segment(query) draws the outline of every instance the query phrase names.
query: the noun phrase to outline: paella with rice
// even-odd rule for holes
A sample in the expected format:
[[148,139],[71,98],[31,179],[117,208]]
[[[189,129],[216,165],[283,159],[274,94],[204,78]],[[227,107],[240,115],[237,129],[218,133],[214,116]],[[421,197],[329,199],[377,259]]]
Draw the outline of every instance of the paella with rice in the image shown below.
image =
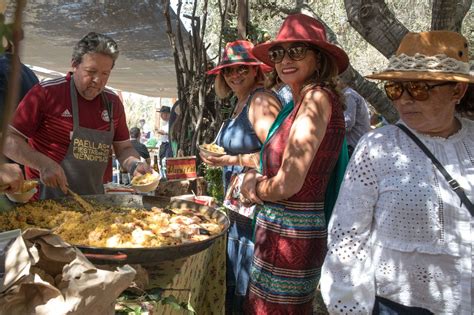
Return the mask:
[[157,247],[175,245],[205,240],[223,231],[224,226],[211,217],[204,211],[196,211],[184,208],[163,208],[153,207],[149,210],[136,208],[114,208],[102,205],[94,205],[95,211],[87,214],[78,210],[73,204],[63,204],[53,200],[45,200],[17,207],[13,210],[0,214],[0,230],[25,229],[34,227],[52,230],[70,244],[99,247],[124,248]]

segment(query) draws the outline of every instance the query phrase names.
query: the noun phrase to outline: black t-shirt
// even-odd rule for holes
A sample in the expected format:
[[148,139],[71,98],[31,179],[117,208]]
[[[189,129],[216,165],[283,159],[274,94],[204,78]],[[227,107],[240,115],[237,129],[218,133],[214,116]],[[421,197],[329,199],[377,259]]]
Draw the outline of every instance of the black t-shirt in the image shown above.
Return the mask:
[[146,159],[150,159],[150,155],[147,147],[143,144],[136,140],[131,140],[132,145],[142,158]]

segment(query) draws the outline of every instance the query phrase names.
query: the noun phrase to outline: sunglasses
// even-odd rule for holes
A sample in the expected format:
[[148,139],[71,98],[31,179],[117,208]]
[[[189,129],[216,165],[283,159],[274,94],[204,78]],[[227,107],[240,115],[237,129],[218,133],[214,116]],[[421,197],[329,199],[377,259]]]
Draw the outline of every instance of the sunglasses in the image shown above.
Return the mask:
[[269,49],[268,54],[271,62],[275,64],[282,62],[284,57],[286,53],[292,61],[298,61],[303,59],[306,57],[306,53],[308,49],[314,50],[313,48],[307,45],[303,44],[295,44],[286,49],[281,46],[275,46]]
[[225,67],[221,69],[222,74],[225,76],[231,76],[234,72],[240,75],[246,75],[248,74],[250,69],[249,66],[245,65],[238,65],[240,66]]
[[430,90],[436,87],[455,84],[455,82],[445,82],[437,84],[430,85],[423,81],[412,81],[408,82],[390,82],[386,83],[384,87],[386,94],[389,99],[393,101],[398,99],[402,96],[405,89],[411,97],[416,100],[420,101],[424,101],[428,99]]

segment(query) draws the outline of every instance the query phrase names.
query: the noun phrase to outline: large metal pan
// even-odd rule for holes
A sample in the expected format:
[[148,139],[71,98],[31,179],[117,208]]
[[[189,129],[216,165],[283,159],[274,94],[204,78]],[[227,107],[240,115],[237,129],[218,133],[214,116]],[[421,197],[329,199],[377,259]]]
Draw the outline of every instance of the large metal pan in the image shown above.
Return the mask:
[[[96,264],[153,264],[161,261],[170,260],[174,260],[190,256],[199,252],[209,247],[217,239],[226,233],[230,224],[229,220],[224,213],[213,208],[197,204],[193,202],[181,200],[175,200],[171,202],[167,198],[137,195],[109,195],[89,195],[81,196],[86,200],[101,205],[110,206],[151,209],[152,206],[161,207],[166,206],[176,208],[185,207],[197,211],[206,211],[212,218],[216,218],[218,222],[225,227],[222,232],[207,239],[202,241],[170,246],[143,248],[119,248],[97,247],[79,245],[75,244],[85,255],[92,262]],[[71,197],[68,197],[55,200],[62,203],[71,202]]]

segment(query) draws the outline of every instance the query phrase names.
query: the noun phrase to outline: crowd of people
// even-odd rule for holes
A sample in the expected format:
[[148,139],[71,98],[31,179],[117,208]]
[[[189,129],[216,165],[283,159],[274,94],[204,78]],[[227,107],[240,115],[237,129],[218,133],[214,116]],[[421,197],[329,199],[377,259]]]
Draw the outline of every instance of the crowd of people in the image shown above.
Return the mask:
[[[244,96],[261,92],[261,85],[244,84],[253,77],[254,58],[273,69],[264,83],[268,95],[275,93],[281,109],[262,139],[245,115],[247,129],[240,128],[238,133],[229,125],[241,123],[235,116],[225,124],[216,141],[228,152],[224,157],[204,160],[207,164],[223,166],[226,175],[230,166],[237,180],[225,175],[226,206],[232,223],[228,241],[228,303],[226,311],[230,314],[312,314],[317,284],[330,314],[442,314],[472,314],[474,303],[472,296],[472,221],[474,195],[473,122],[468,119],[472,113],[472,86],[474,78],[469,72],[469,56],[467,40],[458,33],[437,31],[406,34],[386,70],[368,77],[385,81],[385,92],[401,116],[397,125],[389,125],[376,113],[370,114],[366,101],[339,76],[348,66],[348,58],[345,52],[327,41],[323,25],[311,17],[299,14],[288,16],[275,39],[256,46],[246,53],[250,64],[229,62],[228,50],[235,42],[228,44],[220,65],[210,72],[217,73],[215,86],[227,81],[226,75],[246,89]],[[345,168],[344,157],[352,156],[345,173],[332,216],[325,215],[325,207],[332,207],[327,196],[338,170]],[[233,138],[223,141],[231,133],[251,138],[248,149],[236,151],[232,149]],[[237,103],[243,98],[236,87],[232,87]],[[258,156],[248,154],[260,150]]]
[[[245,39],[227,43],[219,64],[207,73],[215,76],[215,92],[220,99],[232,99],[232,113],[222,126],[214,142],[227,152],[221,156],[200,155],[204,163],[223,168],[226,206],[231,224],[227,240],[226,314],[313,314],[315,296],[319,289],[329,314],[472,314],[474,310],[473,248],[474,238],[474,129],[472,100],[474,77],[470,72],[468,42],[461,34],[448,31],[432,31],[406,34],[386,69],[367,78],[383,81],[386,94],[399,114],[400,121],[374,129],[370,126],[383,123],[370,115],[367,102],[340,76],[349,66],[349,58],[345,51],[328,41],[323,24],[305,14],[293,14],[286,18],[274,40],[255,45]],[[66,77],[36,84],[21,101],[12,119],[4,151],[6,156],[26,167],[26,177],[41,179],[40,198],[50,198],[64,194],[68,187],[81,194],[102,193],[102,178],[112,147],[123,167],[133,174],[151,172],[149,164],[140,162],[140,156],[150,159],[139,144],[140,128],[132,128],[128,133],[123,106],[118,97],[105,87],[118,55],[117,44],[108,36],[90,32],[73,49],[72,70]],[[160,159],[173,155],[172,136],[176,133],[166,125],[174,109],[162,107],[159,114],[165,123],[158,132],[161,138]],[[18,189],[23,177],[17,164],[2,164],[0,168],[0,189],[11,191]]]

